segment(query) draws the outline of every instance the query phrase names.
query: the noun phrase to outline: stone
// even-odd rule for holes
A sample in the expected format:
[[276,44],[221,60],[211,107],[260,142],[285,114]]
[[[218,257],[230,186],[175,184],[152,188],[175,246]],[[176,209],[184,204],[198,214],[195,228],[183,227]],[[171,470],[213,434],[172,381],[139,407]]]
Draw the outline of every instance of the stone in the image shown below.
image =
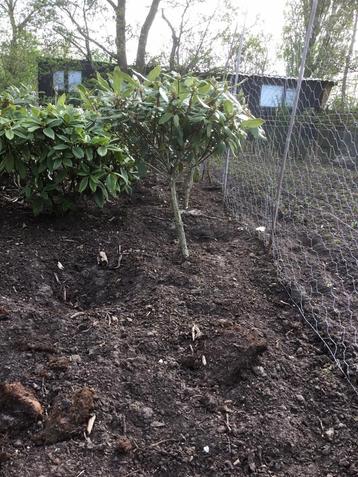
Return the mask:
[[267,373],[266,373],[264,368],[261,366],[255,366],[254,368],[253,366],[253,371],[257,376],[266,377],[267,377]]
[[127,454],[132,451],[133,447],[132,442],[126,437],[120,437],[117,441],[116,446],[116,450],[121,454]]

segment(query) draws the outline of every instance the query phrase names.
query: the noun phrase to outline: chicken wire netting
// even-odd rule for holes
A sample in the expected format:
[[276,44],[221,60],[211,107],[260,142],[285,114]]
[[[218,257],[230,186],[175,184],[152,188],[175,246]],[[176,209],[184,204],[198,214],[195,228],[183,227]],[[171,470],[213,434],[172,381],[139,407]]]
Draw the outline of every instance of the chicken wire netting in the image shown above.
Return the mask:
[[[277,202],[277,191],[290,117],[290,106],[296,81],[292,79],[241,77],[242,84],[239,92],[247,103],[253,102],[252,107],[256,116],[263,117],[266,139],[247,139],[238,157],[231,157],[226,162],[227,178],[223,162],[215,166],[216,175],[225,185],[224,195],[227,209],[250,230],[259,236],[272,251],[279,277],[304,318],[319,336],[332,357],[357,391],[358,349],[358,110],[335,107],[335,89],[339,90],[339,84],[325,84],[317,80],[303,81],[282,184],[282,194]],[[277,205],[277,222],[273,233],[273,218]]]

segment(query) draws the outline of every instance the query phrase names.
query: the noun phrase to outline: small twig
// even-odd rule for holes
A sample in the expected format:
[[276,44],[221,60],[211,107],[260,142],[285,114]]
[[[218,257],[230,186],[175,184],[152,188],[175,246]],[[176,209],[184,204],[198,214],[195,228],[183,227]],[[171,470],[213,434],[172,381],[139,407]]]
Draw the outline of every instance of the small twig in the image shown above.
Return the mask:
[[120,244],[118,244],[118,254],[117,265],[112,269],[116,269],[120,268],[121,262],[123,258],[122,249]]
[[171,438],[169,439],[165,439],[157,442],[150,445],[149,444],[149,448],[155,447],[163,443],[172,441],[174,442],[177,440],[175,439]]
[[231,441],[229,436],[227,435],[226,435],[228,442],[228,448],[230,455],[232,454]]
[[123,434],[125,437],[127,433],[126,422],[126,418],[124,414],[122,416],[122,424],[123,430]]
[[226,411],[226,418],[225,423],[226,425],[228,430],[231,431],[232,431],[232,430],[229,423],[229,415]]
[[79,316],[84,315],[87,313],[83,311],[78,311],[80,312],[77,312],[71,315],[70,318],[72,319]]

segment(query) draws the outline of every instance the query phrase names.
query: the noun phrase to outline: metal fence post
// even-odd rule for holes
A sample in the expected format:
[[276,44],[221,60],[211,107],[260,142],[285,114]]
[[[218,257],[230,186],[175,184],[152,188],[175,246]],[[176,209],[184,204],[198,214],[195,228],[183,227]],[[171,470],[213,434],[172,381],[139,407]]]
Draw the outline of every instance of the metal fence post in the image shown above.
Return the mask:
[[314,21],[315,19],[318,2],[318,0],[313,0],[311,10],[309,23],[306,32],[304,45],[298,78],[296,88],[295,97],[290,117],[289,126],[286,139],[282,162],[280,170],[278,187],[276,192],[274,213],[272,218],[272,222],[270,240],[270,247],[274,246],[273,245],[275,234],[282,190],[283,181],[288,154],[291,143],[291,139],[297,111],[302,82],[303,80],[307,55],[309,46],[310,39],[312,35]]

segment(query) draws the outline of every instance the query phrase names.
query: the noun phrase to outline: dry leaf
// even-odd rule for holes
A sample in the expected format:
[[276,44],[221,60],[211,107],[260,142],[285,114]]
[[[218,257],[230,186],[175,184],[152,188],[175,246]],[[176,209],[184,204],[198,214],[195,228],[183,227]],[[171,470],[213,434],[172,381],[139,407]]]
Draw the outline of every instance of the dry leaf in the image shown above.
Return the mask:
[[94,423],[96,419],[96,415],[92,415],[94,416],[91,416],[88,422],[87,427],[87,435],[90,435],[92,431],[94,424]]
[[202,336],[202,332],[198,326],[199,325],[193,324],[192,329],[192,340],[194,341],[200,337]]
[[98,256],[97,258],[98,264],[106,266],[108,266],[108,259],[106,253],[104,251],[100,251]]

